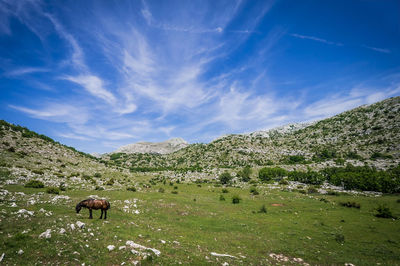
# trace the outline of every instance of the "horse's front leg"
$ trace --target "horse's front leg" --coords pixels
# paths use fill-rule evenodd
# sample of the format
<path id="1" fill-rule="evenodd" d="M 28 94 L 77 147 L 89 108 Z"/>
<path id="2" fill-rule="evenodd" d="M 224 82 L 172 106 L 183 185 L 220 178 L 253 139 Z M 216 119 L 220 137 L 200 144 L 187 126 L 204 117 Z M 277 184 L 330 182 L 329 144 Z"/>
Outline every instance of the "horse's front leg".
<path id="1" fill-rule="evenodd" d="M 101 209 L 101 215 L 99 219 L 102 219 L 103 213 L 103 209 Z"/>
<path id="2" fill-rule="evenodd" d="M 89 219 L 90 219 L 94 218 L 92 216 L 92 209 L 89 209 L 90 214 Z"/>
<path id="3" fill-rule="evenodd" d="M 104 218 L 105 220 L 107 217 L 107 210 L 104 210 L 104 215 L 105 213 Z"/>

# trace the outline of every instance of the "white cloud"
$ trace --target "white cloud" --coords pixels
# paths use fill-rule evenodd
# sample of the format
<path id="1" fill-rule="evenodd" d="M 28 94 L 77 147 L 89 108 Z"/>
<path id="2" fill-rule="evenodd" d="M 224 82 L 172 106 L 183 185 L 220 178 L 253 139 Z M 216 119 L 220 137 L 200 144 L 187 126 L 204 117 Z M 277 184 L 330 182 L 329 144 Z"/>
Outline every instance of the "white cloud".
<path id="1" fill-rule="evenodd" d="M 96 97 L 100 98 L 104 100 L 110 104 L 115 104 L 117 100 L 115 96 L 110 92 L 104 88 L 104 85 L 102 80 L 96 76 L 92 75 L 81 75 L 79 76 L 68 76 L 64 77 L 64 79 L 76 83 L 80 85 L 84 88 L 91 94 Z"/>
<path id="2" fill-rule="evenodd" d="M 392 52 L 388 49 L 382 48 L 378 48 L 364 45 L 362 47 L 378 52 L 388 54 Z"/>
<path id="3" fill-rule="evenodd" d="M 296 38 L 312 40 L 315 41 L 331 45 L 342 46 L 344 45 L 341 43 L 329 41 L 328 40 L 313 36 L 309 36 L 297 34 L 291 34 L 289 35 Z"/>
<path id="4" fill-rule="evenodd" d="M 10 108 L 14 109 L 27 114 L 35 118 L 56 122 L 72 124 L 84 124 L 88 121 L 90 116 L 87 111 L 87 110 L 70 105 L 66 104 L 53 103 L 49 103 L 44 105 L 43 103 L 44 107 L 40 109 L 35 109 L 19 106 L 13 105 L 9 105 Z"/>
<path id="5" fill-rule="evenodd" d="M 14 77 L 31 74 L 34 73 L 47 72 L 51 71 L 50 70 L 46 68 L 32 67 L 22 67 L 24 68 L 19 68 L 9 71 L 5 72 L 3 75 L 7 77 Z"/>

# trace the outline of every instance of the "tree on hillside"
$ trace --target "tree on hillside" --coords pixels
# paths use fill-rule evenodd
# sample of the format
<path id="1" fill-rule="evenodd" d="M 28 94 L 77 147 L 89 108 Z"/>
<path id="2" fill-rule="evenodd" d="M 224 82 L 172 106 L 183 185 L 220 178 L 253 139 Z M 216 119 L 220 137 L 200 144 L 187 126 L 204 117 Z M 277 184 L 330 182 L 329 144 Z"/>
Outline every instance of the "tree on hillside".
<path id="1" fill-rule="evenodd" d="M 250 176 L 252 172 L 252 168 L 251 170 L 250 166 L 247 166 L 245 167 L 241 170 L 237 172 L 237 176 L 242 180 L 240 181 L 246 182 L 250 181 Z"/>
<path id="2" fill-rule="evenodd" d="M 219 176 L 220 183 L 222 184 L 226 184 L 230 183 L 230 182 L 232 178 L 233 177 L 229 174 L 231 173 L 225 172 L 223 173 Z"/>

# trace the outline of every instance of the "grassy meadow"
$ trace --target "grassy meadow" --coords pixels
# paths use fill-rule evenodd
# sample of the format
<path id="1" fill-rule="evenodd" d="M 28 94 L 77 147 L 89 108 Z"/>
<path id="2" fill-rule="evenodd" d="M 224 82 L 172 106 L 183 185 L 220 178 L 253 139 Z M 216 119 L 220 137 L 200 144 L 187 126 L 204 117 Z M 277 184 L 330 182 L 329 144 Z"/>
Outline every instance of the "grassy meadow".
<path id="1" fill-rule="evenodd" d="M 185 265 L 227 264 L 232 265 L 265 265 L 278 264 L 343 265 L 348 262 L 357 265 L 400 265 L 400 227 L 399 220 L 374 217 L 376 208 L 383 204 L 390 208 L 394 216 L 400 216 L 400 197 L 395 195 L 374 197 L 347 194 L 335 195 L 305 194 L 269 188 L 264 184 L 257 187 L 258 195 L 251 194 L 249 189 L 229 187 L 222 193 L 223 187 L 210 183 L 196 184 L 158 183 L 153 186 L 139 191 L 113 190 L 98 191 L 68 190 L 57 195 L 45 193 L 46 189 L 25 188 L 19 185 L 6 185 L 1 189 L 0 214 L 0 257 L 4 252 L 3 265 L 61 264 L 110 265 L 128 264 Z M 77 215 L 74 208 L 76 203 L 92 195 L 109 199 L 111 205 L 107 220 L 99 220 L 100 211 L 93 211 L 94 219 L 90 220 L 88 210 L 84 209 Z M 146 247 L 158 249 L 161 253 L 158 257 L 152 251 L 134 252 L 125 243 L 129 240 Z M 353 202 L 360 204 L 360 208 L 343 207 L 340 202 Z M 69 225 L 78 221 L 85 223 L 85 227 L 72 230 Z M 52 229 L 50 238 L 38 237 L 48 229 Z M 234 196 L 239 196 L 240 200 L 238 204 L 231 203 Z M 31 214 L 17 212 L 22 209 L 35 212 Z M 231 256 L 215 256 L 212 252 Z M 110 251 L 106 248 L 110 245 L 116 246 Z M 66 233 L 60 234 L 61 227 Z M 56 197 L 62 195 L 70 199 Z"/>

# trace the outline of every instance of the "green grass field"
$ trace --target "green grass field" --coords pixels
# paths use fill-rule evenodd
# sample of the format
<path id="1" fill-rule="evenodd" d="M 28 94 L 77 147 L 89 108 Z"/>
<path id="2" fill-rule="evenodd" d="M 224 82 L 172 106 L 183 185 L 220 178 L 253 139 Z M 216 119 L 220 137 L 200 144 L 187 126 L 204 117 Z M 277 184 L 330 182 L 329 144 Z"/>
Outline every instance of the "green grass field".
<path id="1" fill-rule="evenodd" d="M 84 191 L 72 190 L 61 193 L 71 198 L 53 201 L 54 195 L 47 194 L 44 189 L 35 189 L 14 185 L 4 186 L 0 203 L 0 254 L 5 253 L 2 263 L 10 265 L 54 264 L 119 265 L 124 262 L 129 265 L 139 260 L 141 264 L 177 265 L 181 264 L 202 265 L 209 264 L 250 265 L 290 264 L 301 263 L 298 258 L 311 265 L 343 265 L 348 262 L 357 265 L 400 265 L 400 221 L 375 217 L 375 209 L 381 204 L 388 206 L 395 216 L 400 216 L 399 196 L 368 197 L 348 195 L 332 196 L 272 190 L 258 186 L 259 195 L 253 196 L 248 189 L 228 187 L 229 193 L 221 193 L 222 188 L 209 184 L 177 184 L 173 186 L 160 184 L 139 192 L 123 191 Z M 89 212 L 85 208 L 77 215 L 74 210 L 75 204 L 91 195 L 107 198 L 111 204 L 107 221 L 99 220 L 100 211 L 94 211 L 92 220 L 88 220 Z M 145 251 L 152 255 L 133 254 L 130 247 L 125 244 L 127 240 L 161 251 L 158 257 L 150 251 Z M 361 209 L 344 207 L 338 203 L 348 201 L 360 203 Z M 85 228 L 72 230 L 69 225 L 78 221 L 85 223 Z M 21 209 L 35 211 L 33 215 L 26 214 L 19 217 L 16 212 Z M 38 238 L 46 229 L 52 229 L 51 238 Z M 232 198 L 236 194 L 242 199 L 239 204 L 232 204 Z M 212 252 L 231 255 L 235 257 L 213 257 Z M 107 245 L 114 245 L 116 249 L 109 251 Z M 283 254 L 280 259 L 269 254 Z M 59 233 L 60 228 L 67 229 L 63 235 Z M 259 212 L 264 204 L 267 212 Z M 157 192 L 162 187 L 165 193 Z M 219 200 L 222 194 L 226 201 Z M 14 201 L 18 207 L 11 207 Z M 23 250 L 23 254 L 18 254 L 18 250 Z"/>

